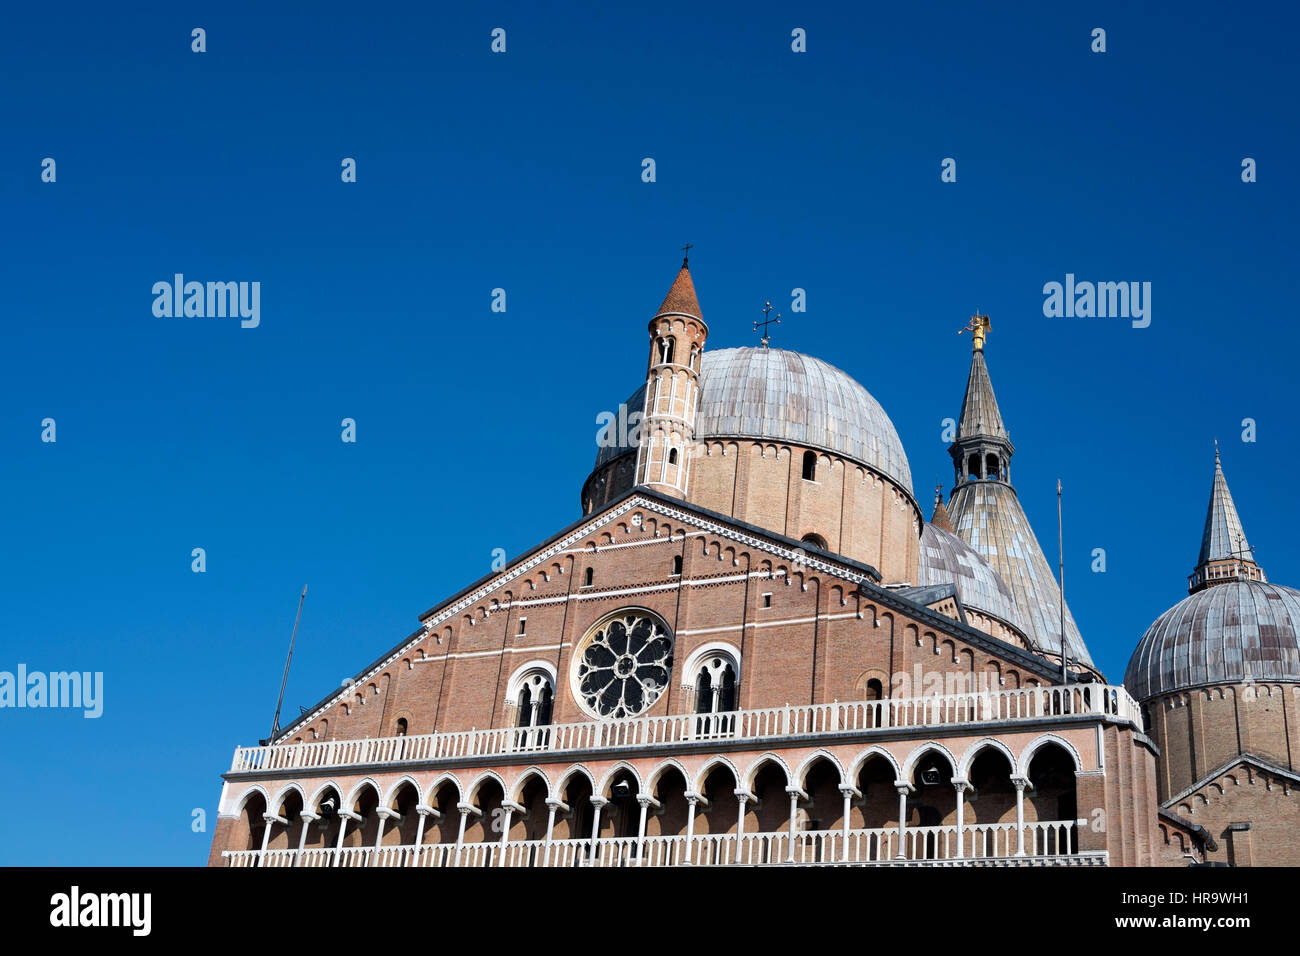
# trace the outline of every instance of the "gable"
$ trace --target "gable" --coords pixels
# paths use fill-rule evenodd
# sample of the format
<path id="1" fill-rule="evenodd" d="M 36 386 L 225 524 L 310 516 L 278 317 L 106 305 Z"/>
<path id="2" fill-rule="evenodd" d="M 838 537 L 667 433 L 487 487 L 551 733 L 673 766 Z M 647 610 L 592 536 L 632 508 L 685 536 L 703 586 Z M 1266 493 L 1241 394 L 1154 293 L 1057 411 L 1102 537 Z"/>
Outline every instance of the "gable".
<path id="1" fill-rule="evenodd" d="M 906 616 L 919 649 L 923 630 L 938 649 L 937 630 L 953 646 L 973 647 L 1050 682 L 1053 670 L 1047 663 L 900 594 L 878 587 L 879 576 L 873 568 L 638 487 L 596 514 L 569 526 L 498 572 L 489 575 L 421 615 L 420 628 L 285 728 L 275 742 L 283 742 L 320 720 L 331 720 L 330 735 L 357 709 L 383 697 L 383 720 L 370 710 L 365 736 L 390 736 L 402 710 L 389 710 L 389 683 L 435 698 L 434 721 L 440 719 L 448 698 L 463 705 L 446 713 L 463 716 L 466 727 L 498 726 L 509 671 L 535 657 L 551 659 L 552 671 L 564 661 L 576 624 L 625 605 L 645 606 L 673 620 L 682 635 L 697 641 L 706 632 L 769 626 L 742 603 L 762 597 L 762 581 L 774 581 L 772 625 L 797 625 L 810 620 L 812 668 L 821 653 L 821 672 L 812 674 L 812 684 L 834 678 L 832 653 L 847 640 L 826 624 L 822 649 L 816 647 L 817 620 L 861 620 L 865 606 L 873 617 Z M 821 601 L 811 619 L 781 609 L 802 601 Z M 439 660 L 444 675 L 455 659 L 452 691 L 445 680 L 424 677 Z M 762 649 L 772 644 L 765 637 L 752 658 L 778 669 L 783 663 Z M 687 557 L 686 576 L 674 575 L 674 555 Z M 481 699 L 473 709 L 462 701 L 469 694 Z"/>

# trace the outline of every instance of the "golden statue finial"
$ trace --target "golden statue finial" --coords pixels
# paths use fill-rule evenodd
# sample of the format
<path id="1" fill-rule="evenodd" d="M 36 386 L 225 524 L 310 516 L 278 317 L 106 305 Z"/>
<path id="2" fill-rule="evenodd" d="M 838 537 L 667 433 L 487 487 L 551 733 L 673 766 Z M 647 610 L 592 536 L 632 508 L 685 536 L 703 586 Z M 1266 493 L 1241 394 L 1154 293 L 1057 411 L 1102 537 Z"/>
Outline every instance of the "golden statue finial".
<path id="1" fill-rule="evenodd" d="M 970 322 L 964 329 L 960 330 L 958 334 L 969 331 L 973 336 L 973 351 L 983 351 L 985 336 L 991 331 L 991 324 L 989 316 L 985 314 L 977 314 L 971 317 Z"/>

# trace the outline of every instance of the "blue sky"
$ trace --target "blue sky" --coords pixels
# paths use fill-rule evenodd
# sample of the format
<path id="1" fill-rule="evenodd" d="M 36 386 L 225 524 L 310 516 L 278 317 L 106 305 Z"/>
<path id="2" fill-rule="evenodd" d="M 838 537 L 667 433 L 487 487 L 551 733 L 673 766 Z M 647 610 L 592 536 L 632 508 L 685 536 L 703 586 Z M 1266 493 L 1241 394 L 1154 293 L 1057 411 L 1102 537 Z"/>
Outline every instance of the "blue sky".
<path id="1" fill-rule="evenodd" d="M 1214 437 L 1256 554 L 1273 580 L 1299 585 L 1295 357 L 1297 161 L 1295 11 L 1116 4 L 927 4 L 914 10 L 816 4 L 486 5 L 478 9 L 315 3 L 15 7 L 0 34 L 0 190 L 4 349 L 0 351 L 0 669 L 103 671 L 106 711 L 95 721 L 69 711 L 0 710 L 0 767 L 14 810 L 0 818 L 0 862 L 35 864 L 201 864 L 208 852 L 221 780 L 233 748 L 267 735 L 299 589 L 310 586 L 285 707 L 290 717 L 413 630 L 419 613 L 488 571 L 494 547 L 516 555 L 572 521 L 595 450 L 596 417 L 634 390 L 645 366 L 645 324 L 667 290 L 686 242 L 713 347 L 747 344 L 765 298 L 787 313 L 773 341 L 840 365 L 872 391 L 898 426 L 926 512 L 934 483 L 952 478 L 940 422 L 959 413 L 970 340 L 955 333 L 977 307 L 993 316 L 987 361 L 1017 449 L 1012 474 L 1046 551 L 1055 553 L 1055 479 L 1066 484 L 1067 597 L 1098 664 L 1116 682 L 1146 625 L 1186 593 L 1211 484 Z M 151 286 L 179 272 L 192 279 L 260 281 L 262 322 L 153 316 Z M 1152 282 L 1152 321 L 1044 318 L 1042 286 L 1069 273 L 1088 280 Z M 792 288 L 807 289 L 807 313 L 789 313 Z M 507 53 L 489 52 L 492 28 L 507 29 Z M 1088 571 L 1092 548 L 1107 550 L 1106 574 Z M 193 27 L 207 29 L 207 53 L 189 51 Z M 340 182 L 342 158 L 357 159 L 358 182 Z M 1241 182 L 1242 158 L 1257 159 L 1258 183 Z M 944 157 L 957 159 L 957 183 L 939 182 Z M 1107 52 L 1090 52 L 1092 28 L 1107 29 Z M 342 418 L 356 419 L 358 442 L 340 442 Z M 207 573 L 190 572 L 192 548 L 206 549 Z M 790 51 L 792 28 L 807 30 L 807 53 Z M 191 832 L 192 809 L 207 810 L 208 833 Z M 56 419 L 57 443 L 40 441 L 42 419 Z M 56 159 L 57 182 L 40 182 L 43 158 Z M 507 312 L 489 310 L 495 287 L 507 289 Z M 655 158 L 657 182 L 641 182 L 642 158 Z M 1257 442 L 1241 441 L 1243 418 L 1257 421 Z"/>

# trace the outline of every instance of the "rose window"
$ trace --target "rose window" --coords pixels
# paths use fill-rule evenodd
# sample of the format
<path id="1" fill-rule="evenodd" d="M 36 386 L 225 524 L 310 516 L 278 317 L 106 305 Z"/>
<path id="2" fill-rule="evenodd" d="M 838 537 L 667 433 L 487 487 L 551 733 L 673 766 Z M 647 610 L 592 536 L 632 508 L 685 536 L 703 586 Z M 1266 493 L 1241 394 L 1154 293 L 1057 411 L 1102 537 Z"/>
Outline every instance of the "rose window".
<path id="1" fill-rule="evenodd" d="M 602 717 L 620 718 L 634 716 L 648 710 L 667 687 L 672 663 L 672 640 L 662 622 L 643 613 L 630 613 L 610 619 L 591 635 L 581 655 L 576 672 L 577 695 L 588 710 Z"/>

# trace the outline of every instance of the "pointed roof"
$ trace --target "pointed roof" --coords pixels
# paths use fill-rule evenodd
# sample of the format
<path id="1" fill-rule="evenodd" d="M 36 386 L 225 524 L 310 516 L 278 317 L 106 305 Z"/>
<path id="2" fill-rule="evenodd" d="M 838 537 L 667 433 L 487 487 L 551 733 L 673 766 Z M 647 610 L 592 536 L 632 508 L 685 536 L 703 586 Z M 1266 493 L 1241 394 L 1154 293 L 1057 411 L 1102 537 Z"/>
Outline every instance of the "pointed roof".
<path id="1" fill-rule="evenodd" d="M 655 316 L 673 313 L 685 314 L 702 320 L 701 312 L 688 265 L 688 260 L 684 259 L 681 267 L 667 295 Z"/>
<path id="2" fill-rule="evenodd" d="M 1216 441 L 1215 460 L 1215 470 L 1198 561 L 1198 567 L 1215 560 L 1234 559 L 1248 561 L 1254 561 L 1245 535 L 1244 529 L 1224 475 Z"/>
<path id="3" fill-rule="evenodd" d="M 953 528 L 950 517 L 942 498 L 942 487 L 941 485 L 936 488 L 935 505 L 931 519 L 930 524 L 937 528 L 949 532 L 953 532 Z"/>
<path id="4" fill-rule="evenodd" d="M 999 410 L 984 357 L 983 348 L 978 348 L 973 351 L 972 363 L 958 424 L 957 439 L 979 436 L 1010 440 Z"/>

